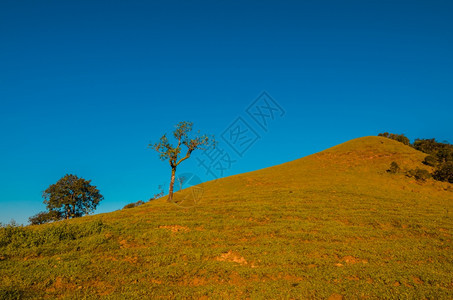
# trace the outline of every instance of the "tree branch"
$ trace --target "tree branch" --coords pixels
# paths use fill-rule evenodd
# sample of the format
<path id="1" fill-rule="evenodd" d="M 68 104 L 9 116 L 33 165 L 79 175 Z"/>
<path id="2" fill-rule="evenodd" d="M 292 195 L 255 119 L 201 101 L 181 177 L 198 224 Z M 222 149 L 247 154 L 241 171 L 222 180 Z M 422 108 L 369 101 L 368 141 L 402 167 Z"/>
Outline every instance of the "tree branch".
<path id="1" fill-rule="evenodd" d="M 193 149 L 191 149 L 189 148 L 187 152 L 185 157 L 181 158 L 177 163 L 176 166 L 177 166 L 183 161 L 189 158 Z"/>

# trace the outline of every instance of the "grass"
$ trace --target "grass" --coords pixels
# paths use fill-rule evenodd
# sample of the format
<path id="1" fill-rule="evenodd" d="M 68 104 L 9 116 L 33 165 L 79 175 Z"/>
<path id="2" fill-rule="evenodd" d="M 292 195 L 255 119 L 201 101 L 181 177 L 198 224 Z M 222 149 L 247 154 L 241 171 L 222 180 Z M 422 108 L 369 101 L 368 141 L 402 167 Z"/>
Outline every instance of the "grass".
<path id="1" fill-rule="evenodd" d="M 135 208 L 38 226 L 4 228 L 0 232 L 0 299 L 42 298 L 55 299 L 118 299 L 159 298 L 167 299 L 240 298 L 267 299 L 334 298 L 408 298 L 453 299 L 453 270 L 452 233 L 453 189 L 451 184 L 429 180 L 421 182 L 405 176 L 403 172 L 417 167 L 429 169 L 421 163 L 426 155 L 393 140 L 379 137 L 366 137 L 353 140 L 319 153 L 289 163 L 202 184 L 204 194 L 201 203 L 189 209 L 166 203 L 164 199 L 156 200 Z M 394 160 L 402 169 L 402 173 L 392 174 L 385 172 Z M 192 192 L 189 188 L 176 195 L 180 200 Z"/>

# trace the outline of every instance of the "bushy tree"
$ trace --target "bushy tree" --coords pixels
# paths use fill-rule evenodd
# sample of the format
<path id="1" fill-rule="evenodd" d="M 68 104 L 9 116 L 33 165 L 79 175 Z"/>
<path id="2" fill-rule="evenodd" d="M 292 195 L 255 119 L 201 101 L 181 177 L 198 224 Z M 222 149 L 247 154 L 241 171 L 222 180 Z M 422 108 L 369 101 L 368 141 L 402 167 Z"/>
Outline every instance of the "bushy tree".
<path id="1" fill-rule="evenodd" d="M 385 133 L 379 133 L 378 136 L 385 137 L 389 138 L 387 137 L 389 137 L 389 133 L 387 132 L 383 132 Z"/>
<path id="2" fill-rule="evenodd" d="M 427 155 L 423 161 L 423 164 L 430 166 L 434 166 L 433 167 L 437 165 L 438 161 L 436 157 L 432 155 L 428 155 L 428 157 Z"/>
<path id="3" fill-rule="evenodd" d="M 392 139 L 402 143 L 406 145 L 410 145 L 410 140 L 403 134 L 396 134 L 385 132 L 383 133 L 379 133 L 378 136 L 380 136 Z"/>
<path id="4" fill-rule="evenodd" d="M 168 201 L 172 201 L 176 170 L 178 165 L 190 157 L 193 151 L 197 149 L 204 150 L 215 147 L 216 142 L 213 136 L 201 135 L 198 130 L 196 137 L 189 137 L 192 130 L 193 124 L 192 122 L 184 121 L 177 124 L 173 135 L 176 142 L 176 146 L 172 146 L 165 133 L 160 139 L 160 141 L 154 144 L 149 144 L 150 147 L 159 153 L 160 159 L 164 161 L 168 159 L 171 167 L 171 176 Z M 187 148 L 185 156 L 180 157 L 183 145 Z"/>
<path id="5" fill-rule="evenodd" d="M 86 180 L 71 174 L 67 174 L 56 183 L 49 186 L 43 193 L 44 202 L 46 205 L 49 213 L 58 213 L 60 219 L 66 219 L 78 217 L 88 214 L 94 211 L 99 203 L 103 200 L 103 198 L 96 186 L 91 186 L 91 180 Z"/>
<path id="6" fill-rule="evenodd" d="M 433 138 L 431 139 L 415 139 L 414 143 L 413 144 L 413 148 L 415 148 L 415 149 L 423 152 L 429 154 L 435 154 L 438 147 L 438 142 Z"/>
<path id="7" fill-rule="evenodd" d="M 449 161 L 453 161 L 453 146 L 447 142 L 438 142 L 433 138 L 431 139 L 416 139 L 413 144 L 413 148 L 415 149 L 431 155 L 435 157 L 439 163 L 447 162 Z"/>
<path id="8" fill-rule="evenodd" d="M 60 212 L 56 211 L 49 211 L 47 212 L 41 212 L 29 218 L 29 220 L 30 224 L 34 225 L 38 225 L 50 222 L 59 220 L 61 219 L 61 215 Z"/>
<path id="9" fill-rule="evenodd" d="M 453 146 L 448 144 L 443 144 L 442 142 L 442 145 L 438 150 L 436 154 L 437 160 L 441 164 L 449 162 L 453 162 Z"/>
<path id="10" fill-rule="evenodd" d="M 453 162 L 446 162 L 438 167 L 433 174 L 433 178 L 440 181 L 445 181 L 451 183 L 453 183 Z"/>
<path id="11" fill-rule="evenodd" d="M 410 145 L 410 140 L 403 134 L 390 134 L 389 138 L 392 139 L 393 139 L 406 145 Z"/>
<path id="12" fill-rule="evenodd" d="M 394 138 L 395 140 L 400 142 L 406 145 L 410 145 L 410 141 L 409 138 L 408 138 L 402 134 L 400 135 L 396 135 Z"/>

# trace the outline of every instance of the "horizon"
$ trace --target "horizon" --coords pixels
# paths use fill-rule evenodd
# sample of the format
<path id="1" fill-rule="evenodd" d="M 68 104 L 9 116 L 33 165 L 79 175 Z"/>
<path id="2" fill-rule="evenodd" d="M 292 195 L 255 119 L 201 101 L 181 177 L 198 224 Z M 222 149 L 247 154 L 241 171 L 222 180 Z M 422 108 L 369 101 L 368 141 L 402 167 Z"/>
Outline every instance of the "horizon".
<path id="1" fill-rule="evenodd" d="M 0 50 L 0 124 L 2 140 L 0 150 L 0 206 L 0 222 L 28 223 L 28 218 L 45 209 L 41 192 L 69 172 L 92 181 L 104 196 L 95 214 L 118 210 L 127 204 L 141 200 L 146 201 L 158 192 L 158 185 L 168 184 L 170 175 L 169 163 L 160 161 L 156 152 L 146 147 L 151 142 L 156 142 L 165 133 L 170 133 L 179 121 L 193 121 L 195 130 L 215 135 L 220 147 L 230 155 L 229 167 L 215 174 L 219 178 L 256 170 L 291 161 L 321 151 L 352 139 L 387 132 L 404 134 L 412 141 L 417 138 L 435 138 L 439 141 L 453 142 L 451 115 L 453 107 L 453 57 L 452 20 L 453 3 L 420 1 L 408 4 L 404 1 L 376 3 L 349 1 L 340 4 L 333 1 L 297 3 L 283 2 L 214 3 L 204 2 L 141 3 L 71 2 L 47 4 L 42 3 L 5 1 L 0 4 L 0 34 L 3 44 Z M 195 151 L 193 157 L 183 163 L 177 173 L 195 173 L 205 182 L 216 178 L 200 165 L 203 151 Z M 248 145 L 239 149 L 227 144 L 227 131 L 238 126 L 248 127 L 252 135 Z M 257 103 L 262 108 L 269 104 L 266 116 L 256 114 Z"/>
<path id="2" fill-rule="evenodd" d="M 184 185 L 182 182 L 180 187 L 176 182 L 175 185 L 175 191 L 198 184 L 207 182 L 245 173 L 253 172 L 287 163 L 289 163 L 302 158 L 319 153 L 339 145 L 349 142 L 353 140 L 360 139 L 368 137 L 379 137 L 376 135 L 372 136 L 367 136 L 359 137 L 348 140 L 313 153 L 308 154 L 304 156 L 288 161 L 283 162 L 275 165 L 269 166 L 264 166 L 260 168 L 253 170 L 248 170 L 244 172 L 239 173 L 231 174 L 227 176 L 219 177 L 211 176 L 203 171 L 194 173 L 190 172 L 177 172 L 177 177 L 185 181 L 191 181 L 191 179 L 195 178 L 195 184 Z M 4 222 L 0 221 L 0 224 L 5 224 L 28 225 L 28 217 L 26 222 L 22 223 L 19 222 L 12 217 L 8 222 Z M 123 209 L 125 208 L 123 207 L 118 208 L 118 209 L 110 211 L 104 211 L 100 212 L 96 210 L 92 213 L 87 214 L 86 216 L 91 215 L 89 216 L 100 214 L 107 213 Z M 162 184 L 166 186 L 164 190 L 157 189 L 157 192 L 164 191 L 163 197 L 168 196 L 168 185 Z M 137 201 L 142 201 L 146 202 L 151 201 L 151 199 L 145 200 L 141 199 Z M 191 176 L 191 178 L 186 178 L 187 174 Z M 69 173 L 63 175 L 60 179 L 69 174 Z M 205 180 L 199 181 L 200 178 L 205 178 Z M 126 204 L 132 204 L 135 202 L 133 201 Z M 84 178 L 76 174 L 72 174 L 82 178 Z M 415 139 L 409 142 L 413 143 Z M 441 141 L 445 143 L 449 141 Z M 208 176 L 203 176 L 203 174 L 208 175 Z M 44 209 L 40 211 L 46 211 Z M 201 157 L 198 156 L 197 159 Z M 200 171 L 200 169 L 196 170 Z"/>

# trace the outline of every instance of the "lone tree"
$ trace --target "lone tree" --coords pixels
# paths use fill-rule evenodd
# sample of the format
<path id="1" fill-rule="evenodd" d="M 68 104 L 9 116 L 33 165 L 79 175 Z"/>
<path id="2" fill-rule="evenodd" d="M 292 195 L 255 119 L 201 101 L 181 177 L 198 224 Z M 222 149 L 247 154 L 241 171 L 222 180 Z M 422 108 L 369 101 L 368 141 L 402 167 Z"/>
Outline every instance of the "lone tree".
<path id="1" fill-rule="evenodd" d="M 213 136 L 203 135 L 198 131 L 195 137 L 191 137 L 188 135 L 192 132 L 193 122 L 183 121 L 176 125 L 176 130 L 172 133 L 177 143 L 177 147 L 173 146 L 169 141 L 165 133 L 156 144 L 149 144 L 150 147 L 158 152 L 161 160 L 164 161 L 168 159 L 171 167 L 171 177 L 168 200 L 169 202 L 173 200 L 173 191 L 177 166 L 182 162 L 190 157 L 193 151 L 197 149 L 204 150 L 211 148 L 215 148 L 216 142 Z M 184 157 L 180 157 L 182 145 L 186 147 L 187 151 Z"/>
<path id="2" fill-rule="evenodd" d="M 86 180 L 71 174 L 67 174 L 56 183 L 51 185 L 43 192 L 44 204 L 46 204 L 48 211 L 39 213 L 29 219 L 32 224 L 40 224 L 52 221 L 80 217 L 95 210 L 99 202 L 103 200 L 103 198 L 96 186 L 91 186 L 91 180 Z"/>

